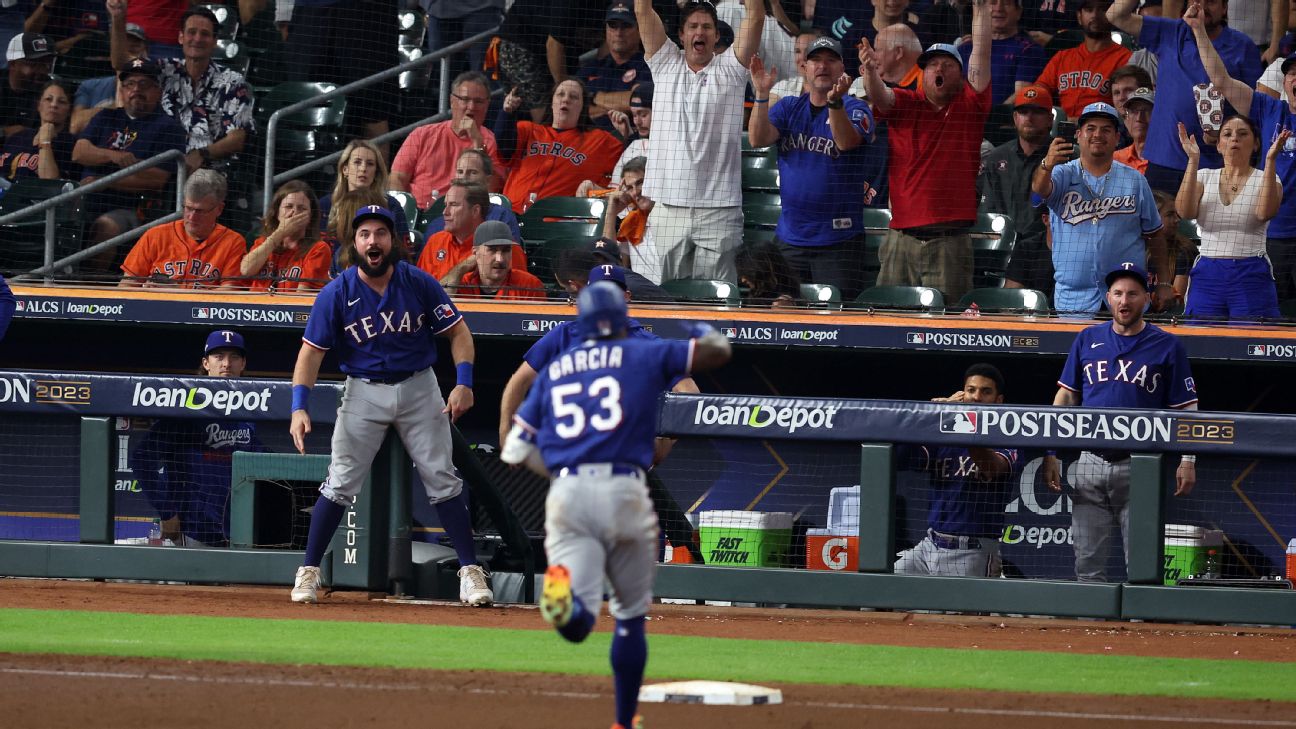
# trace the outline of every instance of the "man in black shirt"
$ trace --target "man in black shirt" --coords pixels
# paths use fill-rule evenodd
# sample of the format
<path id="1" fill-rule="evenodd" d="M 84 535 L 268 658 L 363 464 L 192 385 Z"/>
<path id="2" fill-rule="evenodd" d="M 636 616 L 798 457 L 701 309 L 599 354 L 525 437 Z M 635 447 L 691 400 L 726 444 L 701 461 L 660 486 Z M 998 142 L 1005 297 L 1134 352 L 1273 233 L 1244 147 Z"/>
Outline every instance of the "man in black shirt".
<path id="1" fill-rule="evenodd" d="M 0 83 L 0 128 L 6 137 L 26 127 L 39 127 L 37 105 L 42 87 L 48 81 L 55 53 L 53 45 L 48 37 L 35 33 L 23 33 L 12 37 L 5 54 L 8 62 L 7 83 Z"/>

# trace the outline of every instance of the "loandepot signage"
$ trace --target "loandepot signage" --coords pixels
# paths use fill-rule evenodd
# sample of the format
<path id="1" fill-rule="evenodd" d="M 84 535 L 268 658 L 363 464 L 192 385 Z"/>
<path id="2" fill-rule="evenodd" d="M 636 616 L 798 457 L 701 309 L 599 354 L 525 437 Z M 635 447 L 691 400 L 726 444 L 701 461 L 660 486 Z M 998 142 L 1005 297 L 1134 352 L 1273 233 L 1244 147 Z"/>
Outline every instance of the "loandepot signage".
<path id="1" fill-rule="evenodd" d="M 946 433 L 960 433 L 1014 437 L 1036 437 L 1092 440 L 1170 443 L 1174 419 L 1166 416 L 1113 414 L 1094 412 L 1022 412 L 986 410 L 945 412 L 941 414 L 940 431 Z"/>
<path id="2" fill-rule="evenodd" d="M 791 434 L 801 428 L 832 429 L 834 418 L 840 408 L 836 406 L 816 407 L 794 406 L 775 406 L 764 404 L 740 405 L 711 405 L 699 400 L 696 408 L 694 425 L 738 425 L 758 429 L 773 427 Z"/>
<path id="3" fill-rule="evenodd" d="M 132 406 L 139 407 L 180 408 L 191 410 L 203 410 L 210 409 L 229 415 L 235 411 L 252 412 L 268 412 L 271 395 L 271 388 L 267 387 L 259 391 L 221 390 L 213 391 L 205 387 L 175 388 L 156 388 L 136 383 L 132 398 Z"/>

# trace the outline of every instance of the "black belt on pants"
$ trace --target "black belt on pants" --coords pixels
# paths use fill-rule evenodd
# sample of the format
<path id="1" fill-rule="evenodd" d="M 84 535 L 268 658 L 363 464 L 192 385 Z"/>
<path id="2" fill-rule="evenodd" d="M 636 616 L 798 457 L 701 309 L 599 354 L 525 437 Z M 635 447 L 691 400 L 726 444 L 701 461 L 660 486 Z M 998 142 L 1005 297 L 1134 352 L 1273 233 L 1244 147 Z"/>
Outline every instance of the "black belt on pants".
<path id="1" fill-rule="evenodd" d="M 959 535 L 945 534 L 929 529 L 928 535 L 932 542 L 940 549 L 978 549 L 982 546 L 979 538 Z"/>
<path id="2" fill-rule="evenodd" d="M 1117 463 L 1129 459 L 1131 455 L 1129 452 L 1117 451 L 1089 451 L 1103 460 L 1109 463 Z"/>
<path id="3" fill-rule="evenodd" d="M 427 369 L 411 372 L 391 373 L 378 377 L 359 377 L 359 379 L 369 384 L 394 385 L 401 383 L 426 370 Z"/>
<path id="4" fill-rule="evenodd" d="M 645 478 L 645 470 L 638 465 L 626 463 L 612 463 L 594 462 L 561 467 L 554 472 L 555 477 L 579 476 L 582 468 L 589 467 L 591 471 L 595 471 L 599 474 L 628 476 Z"/>

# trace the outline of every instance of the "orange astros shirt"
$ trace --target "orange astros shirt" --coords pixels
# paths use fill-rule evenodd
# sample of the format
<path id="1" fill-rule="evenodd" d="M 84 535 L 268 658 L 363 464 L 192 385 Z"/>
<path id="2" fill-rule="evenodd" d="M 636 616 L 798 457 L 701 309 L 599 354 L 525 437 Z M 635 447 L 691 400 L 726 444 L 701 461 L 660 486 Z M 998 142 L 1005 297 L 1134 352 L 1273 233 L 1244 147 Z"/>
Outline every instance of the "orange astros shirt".
<path id="1" fill-rule="evenodd" d="M 469 236 L 462 242 L 455 239 L 449 231 L 441 230 L 429 237 L 424 246 L 416 263 L 417 268 L 427 272 L 439 281 L 459 263 L 472 254 L 473 236 Z M 513 247 L 513 255 L 511 267 L 515 270 L 525 272 L 527 268 L 527 259 L 522 247 L 515 243 Z"/>
<path id="2" fill-rule="evenodd" d="M 607 186 L 610 174 L 624 149 L 623 143 L 610 133 L 600 129 L 571 129 L 559 131 L 550 126 L 520 120 L 517 132 L 518 138 L 513 156 L 505 162 L 512 168 L 503 192 L 512 203 L 514 211 L 521 214 L 534 199 L 559 196 L 574 196 L 581 182 L 588 179 L 600 186 Z"/>
<path id="3" fill-rule="evenodd" d="M 1079 46 L 1058 52 L 1048 63 L 1036 83 L 1050 90 L 1070 119 L 1077 119 L 1086 105 L 1096 102 L 1112 103 L 1111 86 L 1111 75 L 1115 70 L 1128 63 L 1132 51 L 1122 46 L 1114 44 L 1096 52 L 1090 52 L 1083 43 Z"/>
<path id="4" fill-rule="evenodd" d="M 240 261 L 246 252 L 246 241 L 241 235 L 220 224 L 216 225 L 210 236 L 200 243 L 193 240 L 184 230 L 183 221 L 174 221 L 148 230 L 132 248 L 121 268 L 126 276 L 142 278 L 160 274 L 180 284 L 182 288 L 213 288 L 238 278 Z"/>
<path id="5" fill-rule="evenodd" d="M 449 292 L 452 297 L 482 297 L 503 300 L 511 299 L 524 300 L 546 299 L 543 283 L 537 277 L 527 272 L 512 269 L 504 283 L 493 295 L 484 294 L 480 287 L 480 278 L 476 269 L 464 275 L 460 283 Z"/>
<path id="6" fill-rule="evenodd" d="M 298 250 L 287 250 L 272 254 L 260 272 L 253 279 L 245 279 L 251 292 L 261 292 L 276 293 L 297 291 L 299 286 L 309 290 L 322 288 L 329 280 L 329 271 L 332 260 L 332 250 L 328 243 L 321 240 L 312 245 L 303 257 L 297 258 Z M 252 247 L 255 248 L 264 242 L 265 237 L 258 237 Z"/>

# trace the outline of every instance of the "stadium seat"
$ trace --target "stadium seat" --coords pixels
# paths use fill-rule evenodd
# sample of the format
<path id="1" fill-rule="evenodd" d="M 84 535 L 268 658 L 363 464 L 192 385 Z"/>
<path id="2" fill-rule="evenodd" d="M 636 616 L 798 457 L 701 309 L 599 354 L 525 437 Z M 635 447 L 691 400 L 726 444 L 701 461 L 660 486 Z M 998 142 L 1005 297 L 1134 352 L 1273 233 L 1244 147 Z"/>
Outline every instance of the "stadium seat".
<path id="1" fill-rule="evenodd" d="M 918 309 L 930 311 L 937 311 L 944 308 L 944 299 L 939 290 L 930 287 L 912 286 L 875 286 L 862 292 L 848 307 L 855 309 Z"/>
<path id="2" fill-rule="evenodd" d="M 749 192 L 771 192 L 776 194 L 780 191 L 779 182 L 779 172 L 777 168 L 759 167 L 748 167 L 744 165 L 741 175 L 741 186 L 745 196 Z"/>
<path id="3" fill-rule="evenodd" d="M 576 237 L 560 237 L 548 239 L 537 247 L 529 246 L 527 250 L 528 268 L 532 274 L 537 276 L 548 287 L 553 288 L 557 285 L 553 275 L 564 250 L 589 250 L 591 243 L 591 238 L 578 236 Z"/>
<path id="4" fill-rule="evenodd" d="M 971 231 L 973 255 L 973 286 L 977 288 L 993 288 L 1002 285 L 1005 271 L 1015 243 L 1015 226 L 1013 220 L 1006 215 L 995 213 L 978 214 L 977 220 Z"/>
<path id="5" fill-rule="evenodd" d="M 590 242 L 601 235 L 603 211 L 606 202 L 599 198 L 559 197 L 538 199 L 518 219 L 526 252 L 530 262 L 533 251 L 542 256 L 541 251 L 547 241 L 559 238 L 583 239 Z M 539 277 L 545 272 L 536 273 Z"/>
<path id="6" fill-rule="evenodd" d="M 398 51 L 401 63 L 416 60 L 424 55 L 424 44 L 428 23 L 426 15 L 419 9 L 401 11 L 398 15 L 399 34 Z M 426 64 L 417 69 L 401 73 L 398 78 L 398 84 L 401 91 L 424 93 L 428 87 L 435 64 Z"/>
<path id="7" fill-rule="evenodd" d="M 222 65 L 241 74 L 246 77 L 251 63 L 251 55 L 245 51 L 244 44 L 234 40 L 218 39 L 216 43 L 216 49 L 212 59 Z"/>
<path id="8" fill-rule="evenodd" d="M 892 216 L 890 210 L 885 208 L 864 208 L 862 215 L 862 224 L 865 230 L 874 230 L 885 231 L 889 228 Z"/>
<path id="9" fill-rule="evenodd" d="M 745 226 L 743 230 L 743 239 L 744 245 L 753 245 L 773 241 L 775 237 L 775 230 L 771 227 L 749 227 Z"/>
<path id="10" fill-rule="evenodd" d="M 1031 289 L 999 288 L 977 288 L 967 293 L 957 302 L 956 309 L 963 310 L 975 303 L 981 312 L 1026 313 L 1049 313 L 1050 307 L 1047 294 Z"/>
<path id="11" fill-rule="evenodd" d="M 389 190 L 387 194 L 397 200 L 400 205 L 410 229 L 411 238 L 421 237 L 416 231 L 415 227 L 419 217 L 419 212 L 416 202 L 412 193 L 399 190 Z"/>
<path id="12" fill-rule="evenodd" d="M 748 190 L 744 189 L 742 196 L 743 205 L 781 207 L 781 196 L 777 188 L 772 190 Z"/>
<path id="13" fill-rule="evenodd" d="M 344 145 L 343 123 L 346 107 L 346 96 L 339 96 L 282 117 L 275 137 L 276 153 L 274 170 L 277 174 L 335 152 Z M 290 82 L 275 86 L 266 94 L 257 99 L 255 114 L 257 130 L 254 158 L 264 160 L 268 135 L 266 131 L 269 120 L 276 111 L 303 100 L 310 100 L 337 87 L 332 83 Z M 331 168 L 310 173 L 305 179 L 316 189 L 329 189 L 334 177 Z M 258 165 L 256 173 L 260 174 L 262 168 Z"/>
<path id="14" fill-rule="evenodd" d="M 45 214 L 39 213 L 0 227 L 0 239 L 5 242 L 0 248 L 0 273 L 11 276 L 34 270 L 44 264 L 45 242 Z M 0 199 L 0 217 L 15 212 L 76 187 L 76 181 L 24 178 L 14 183 Z M 82 197 L 61 206 L 57 209 L 55 237 L 56 242 L 55 261 L 81 249 L 82 224 Z"/>
<path id="15" fill-rule="evenodd" d="M 800 287 L 800 296 L 807 305 L 818 307 L 824 307 L 832 309 L 840 309 L 842 304 L 842 296 L 840 291 L 836 286 L 824 284 L 802 283 Z"/>
<path id="16" fill-rule="evenodd" d="M 335 84 L 320 82 L 288 82 L 276 86 L 267 94 L 258 100 L 256 111 L 258 128 L 263 128 L 275 111 L 298 102 L 314 98 L 337 88 Z M 340 96 L 301 110 L 282 119 L 281 125 L 302 129 L 316 129 L 324 127 L 341 127 L 346 105 L 345 96 Z"/>
<path id="17" fill-rule="evenodd" d="M 696 303 L 718 304 L 736 307 L 740 305 L 740 292 L 738 286 L 728 281 L 711 279 L 675 279 L 662 282 L 661 287 L 681 301 Z"/>
<path id="18" fill-rule="evenodd" d="M 551 222 L 562 220 L 584 219 L 597 222 L 602 220 L 606 202 L 602 198 L 592 197 L 549 197 L 539 199 L 532 203 L 519 218 L 519 223 L 527 222 Z"/>
<path id="19" fill-rule="evenodd" d="M 772 230 L 776 227 L 782 208 L 776 205 L 760 204 L 751 204 L 743 203 L 744 229 L 767 229 Z"/>

